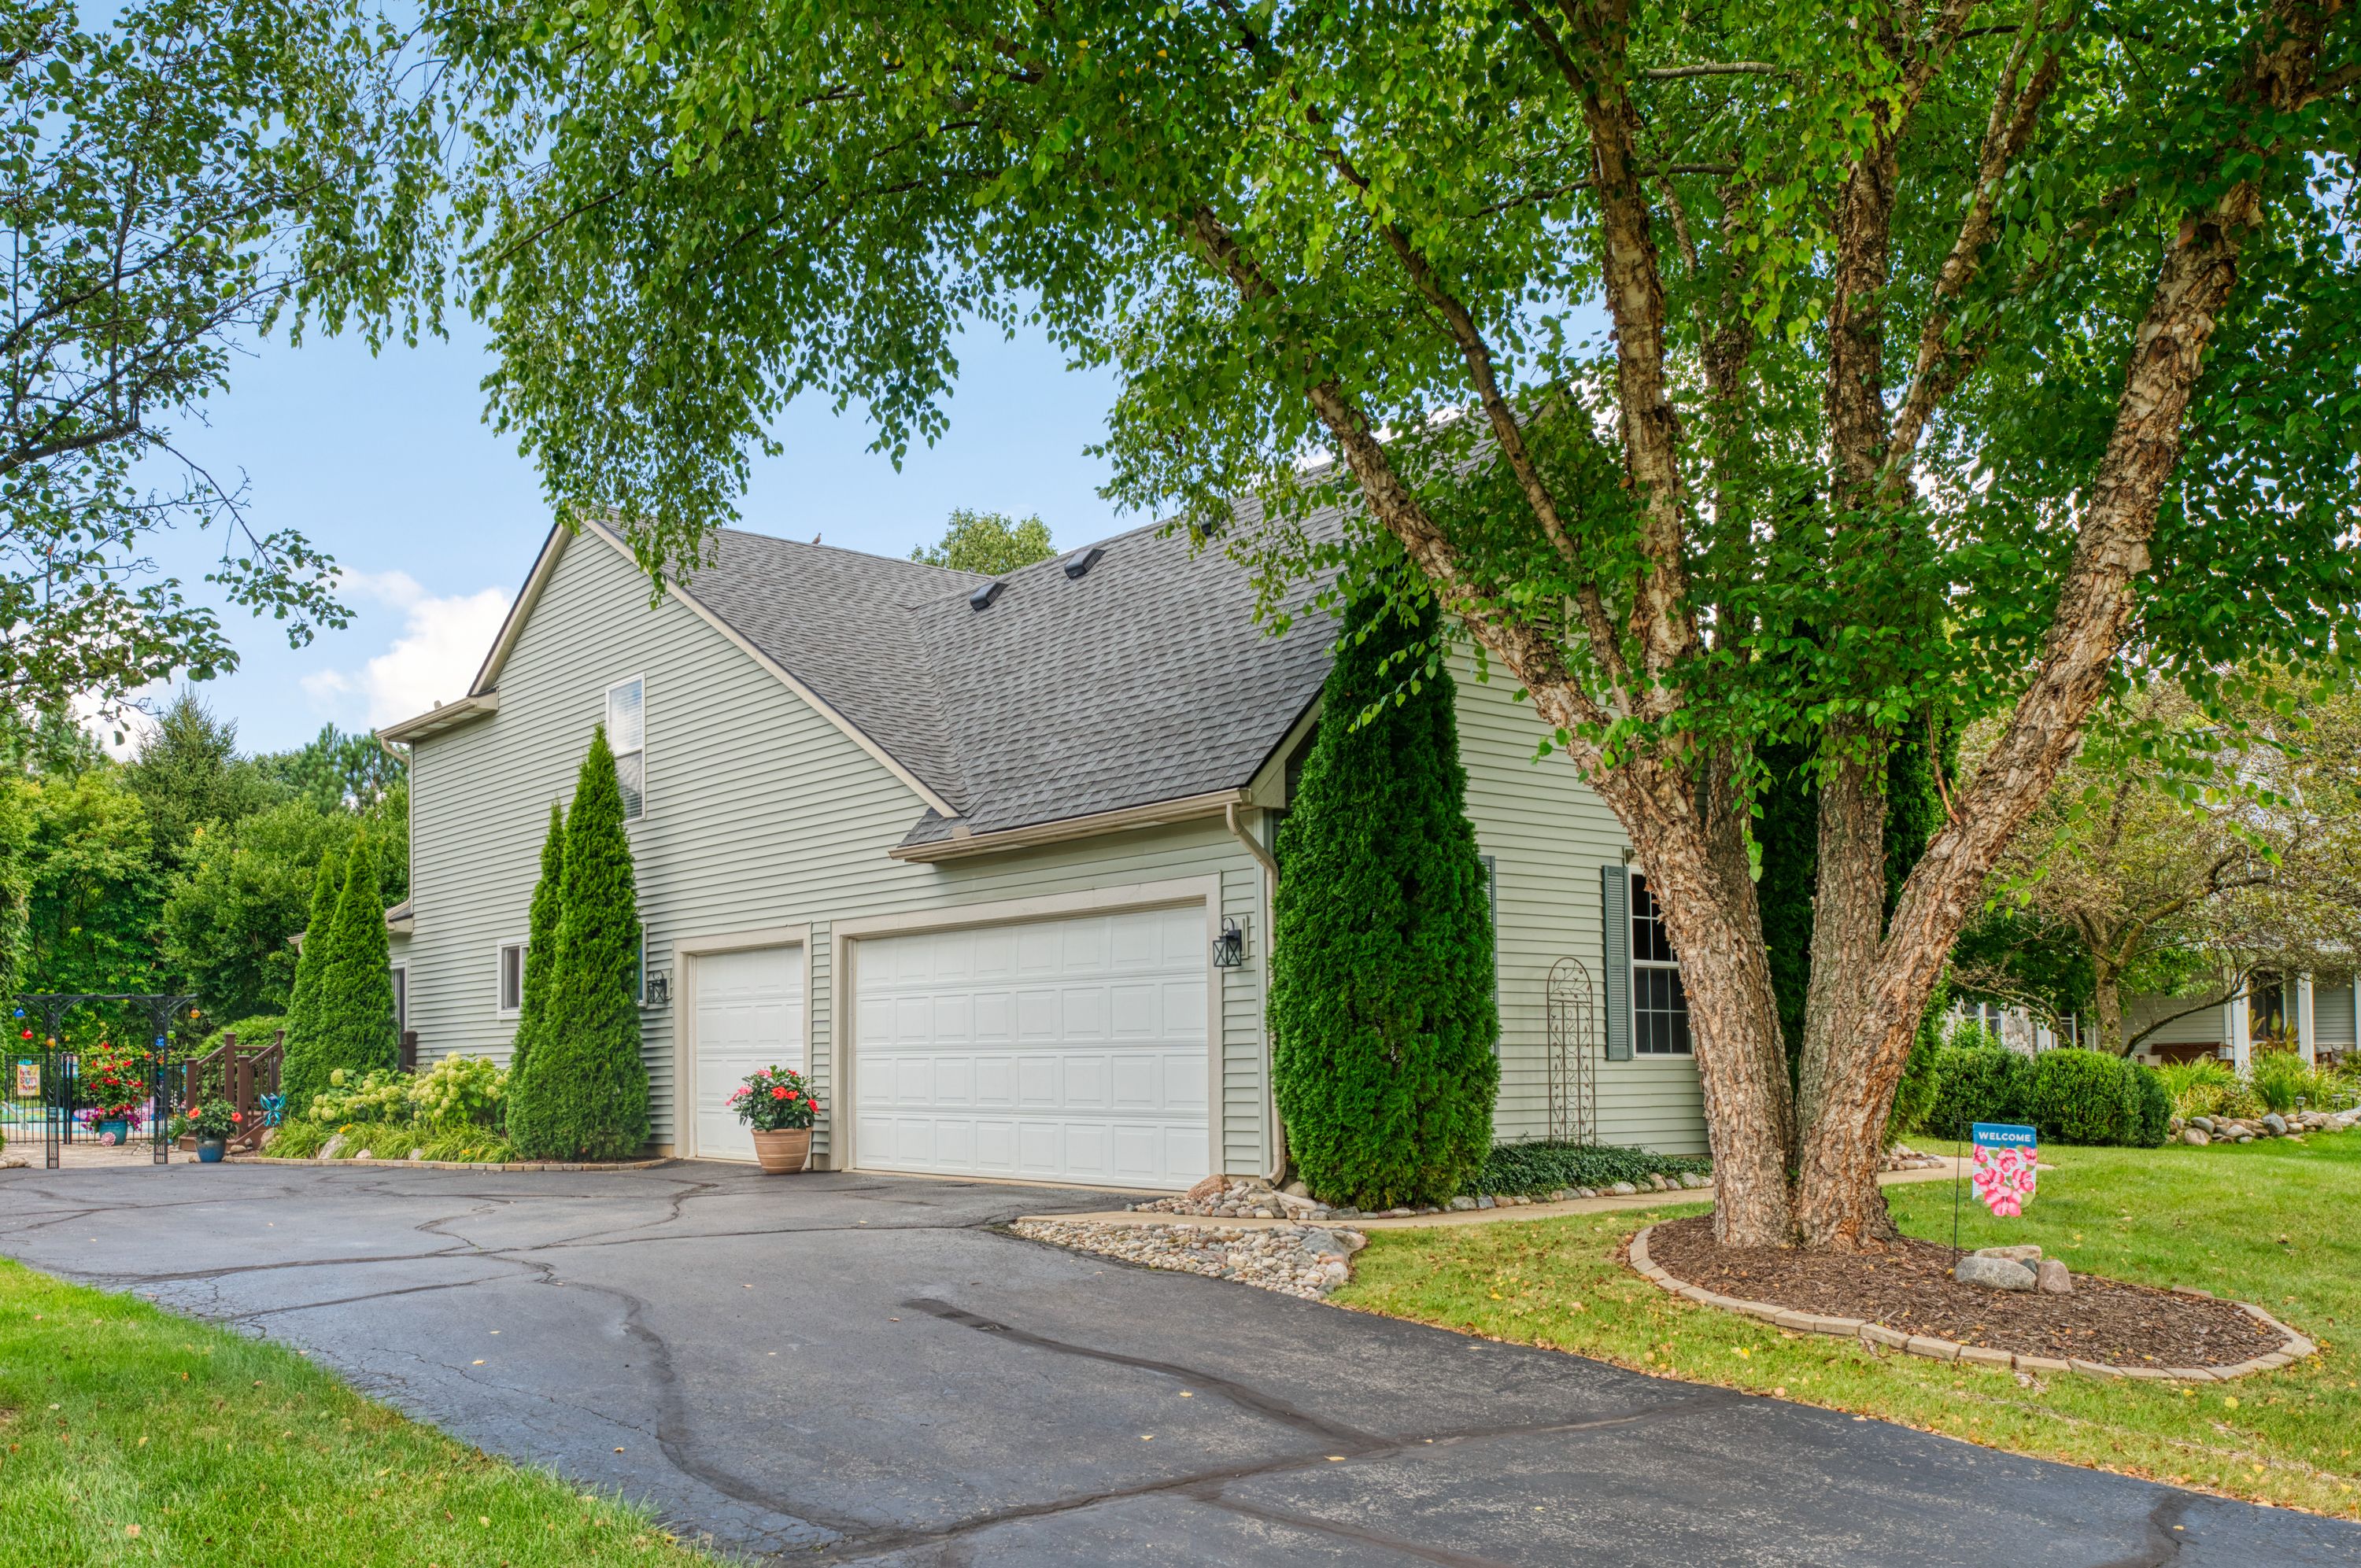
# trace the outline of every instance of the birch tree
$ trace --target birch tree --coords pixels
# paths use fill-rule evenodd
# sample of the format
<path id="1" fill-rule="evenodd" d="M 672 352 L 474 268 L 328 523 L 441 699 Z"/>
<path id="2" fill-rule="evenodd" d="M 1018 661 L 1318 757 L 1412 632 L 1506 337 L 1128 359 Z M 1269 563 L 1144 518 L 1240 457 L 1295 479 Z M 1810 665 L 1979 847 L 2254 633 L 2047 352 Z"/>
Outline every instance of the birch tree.
<path id="1" fill-rule="evenodd" d="M 540 461 L 554 504 L 622 515 L 643 566 L 693 572 L 788 399 L 809 392 L 865 407 L 889 453 L 942 430 L 962 325 L 1033 326 L 1121 379 L 1105 444 L 1118 501 L 1177 513 L 1268 572 L 1373 576 L 1382 543 L 1415 565 L 1404 586 L 1531 702 L 1537 740 L 1580 771 L 1628 831 L 1685 964 L 1725 1243 L 1872 1249 L 1894 1234 L 1874 1180 L 1880 1133 L 1917 1020 L 1989 873 L 2070 757 L 2126 652 L 2191 685 L 2254 647 L 2317 652 L 2351 623 L 2354 363 L 2351 158 L 2361 60 L 2346 0 L 1859 0 L 1667 5 L 1637 0 L 1104 0 L 1033 4 L 460 0 L 434 14 L 452 119 L 467 126 L 443 247 L 403 242 L 341 302 L 381 321 L 451 289 L 492 326 L 492 411 Z M 1817 897 L 1798 1082 L 1792 1093 L 1751 871 L 1757 746 L 1806 743 L 1818 778 Z M 1883 764 L 1902 732 L 1935 712 L 1999 718 L 1998 735 L 1886 912 Z M 1329 501 L 1350 503 L 1341 546 L 1293 524 Z M 1268 503 L 1258 531 L 1235 523 L 1240 496 Z"/>

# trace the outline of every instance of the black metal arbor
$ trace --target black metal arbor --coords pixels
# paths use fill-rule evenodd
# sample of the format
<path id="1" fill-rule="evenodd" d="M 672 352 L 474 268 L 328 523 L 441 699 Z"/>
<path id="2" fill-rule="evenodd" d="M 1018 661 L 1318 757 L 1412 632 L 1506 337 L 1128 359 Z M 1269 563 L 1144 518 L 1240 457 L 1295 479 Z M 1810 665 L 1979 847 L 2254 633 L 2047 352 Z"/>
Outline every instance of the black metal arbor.
<path id="1" fill-rule="evenodd" d="M 81 1073 L 81 1053 L 60 1041 L 63 1020 L 81 1007 L 115 1003 L 144 1016 L 151 1030 L 142 1056 L 140 1084 L 146 1092 L 148 1126 L 156 1165 L 169 1161 L 170 1102 L 167 1091 L 172 1025 L 181 1017 L 197 1017 L 194 995 L 172 993 L 28 993 L 18 996 L 14 1014 L 18 1036 L 10 1054 L 5 1102 L 11 1133 L 36 1122 L 41 1130 L 45 1168 L 58 1168 L 62 1146 L 73 1141 L 75 1113 L 85 1106 L 88 1092 Z"/>

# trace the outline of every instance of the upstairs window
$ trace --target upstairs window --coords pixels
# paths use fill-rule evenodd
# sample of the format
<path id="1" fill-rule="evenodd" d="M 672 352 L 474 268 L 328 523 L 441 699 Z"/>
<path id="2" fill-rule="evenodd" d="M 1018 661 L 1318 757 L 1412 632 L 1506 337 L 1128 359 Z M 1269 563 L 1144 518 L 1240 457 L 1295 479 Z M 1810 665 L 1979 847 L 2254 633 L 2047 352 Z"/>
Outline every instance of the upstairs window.
<path id="1" fill-rule="evenodd" d="M 1631 908 L 1634 1054 L 1686 1055 L 1692 1052 L 1688 1014 L 1679 965 L 1657 905 L 1642 874 L 1632 874 Z"/>
<path id="2" fill-rule="evenodd" d="M 635 678 L 610 686 L 607 693 L 606 733 L 616 762 L 626 821 L 637 820 L 642 815 L 644 795 L 644 679 Z"/>

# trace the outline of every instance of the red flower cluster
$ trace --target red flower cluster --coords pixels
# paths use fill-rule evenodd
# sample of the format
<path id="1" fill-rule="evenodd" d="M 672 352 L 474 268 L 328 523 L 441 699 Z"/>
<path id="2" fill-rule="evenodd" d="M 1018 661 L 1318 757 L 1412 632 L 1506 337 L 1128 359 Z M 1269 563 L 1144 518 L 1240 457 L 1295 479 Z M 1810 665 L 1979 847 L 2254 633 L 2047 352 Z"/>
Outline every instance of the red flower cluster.
<path id="1" fill-rule="evenodd" d="M 754 1130 L 772 1131 L 810 1128 L 821 1107 L 799 1072 L 774 1066 L 751 1075 L 726 1098 L 741 1121 Z"/>

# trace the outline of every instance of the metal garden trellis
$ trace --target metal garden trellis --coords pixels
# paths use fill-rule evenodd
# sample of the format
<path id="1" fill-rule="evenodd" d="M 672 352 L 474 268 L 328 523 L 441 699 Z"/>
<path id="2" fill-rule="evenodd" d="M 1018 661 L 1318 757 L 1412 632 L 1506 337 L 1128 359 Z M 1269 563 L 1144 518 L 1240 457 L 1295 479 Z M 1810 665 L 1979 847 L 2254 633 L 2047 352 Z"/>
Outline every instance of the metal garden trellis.
<path id="1" fill-rule="evenodd" d="M 1596 997 L 1587 968 L 1577 959 L 1568 956 L 1554 962 L 1546 979 L 1546 1058 L 1548 1075 L 1549 1138 L 1552 1142 L 1587 1145 L 1595 1143 L 1598 1137 L 1595 1054 L 1597 1021 Z"/>

